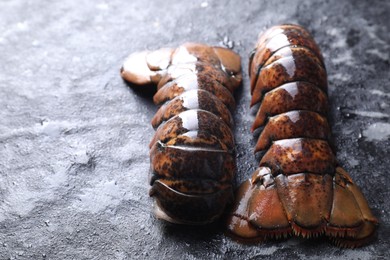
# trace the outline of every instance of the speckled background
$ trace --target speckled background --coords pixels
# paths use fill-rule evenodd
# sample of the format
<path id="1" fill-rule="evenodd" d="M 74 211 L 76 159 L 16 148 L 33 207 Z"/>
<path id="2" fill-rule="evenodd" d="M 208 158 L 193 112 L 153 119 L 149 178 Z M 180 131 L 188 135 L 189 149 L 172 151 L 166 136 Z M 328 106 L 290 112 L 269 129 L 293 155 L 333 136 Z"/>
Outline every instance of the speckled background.
<path id="1" fill-rule="evenodd" d="M 157 1 L 75 1 L 55 1 L 1 0 L 0 5 L 0 259 L 156 259 L 160 258 L 183 259 L 276 259 L 285 258 L 318 259 L 372 259 L 385 258 L 390 255 L 390 207 L 389 200 L 390 136 L 389 1 L 290 0 L 286 1 L 212 1 L 208 0 L 186 1 L 161 0 Z M 156 109 L 148 96 L 128 88 L 118 74 L 123 59 L 132 51 L 178 45 L 187 41 L 193 41 L 232 47 L 243 57 L 244 80 L 243 89 L 237 92 L 238 107 L 235 114 L 238 170 L 237 183 L 249 177 L 258 163 L 251 150 L 255 141 L 249 131 L 254 114 L 249 108 L 249 90 L 246 59 L 259 33 L 269 26 L 287 22 L 300 24 L 308 28 L 322 49 L 328 71 L 332 128 L 340 162 L 351 174 L 363 191 L 380 223 L 377 240 L 365 247 L 354 250 L 338 249 L 323 239 L 315 240 L 291 239 L 284 241 L 248 246 L 238 244 L 224 235 L 222 223 L 204 227 L 177 227 L 157 221 L 151 213 L 152 201 L 148 196 L 147 172 L 149 168 L 148 143 L 154 132 L 149 123 Z"/>

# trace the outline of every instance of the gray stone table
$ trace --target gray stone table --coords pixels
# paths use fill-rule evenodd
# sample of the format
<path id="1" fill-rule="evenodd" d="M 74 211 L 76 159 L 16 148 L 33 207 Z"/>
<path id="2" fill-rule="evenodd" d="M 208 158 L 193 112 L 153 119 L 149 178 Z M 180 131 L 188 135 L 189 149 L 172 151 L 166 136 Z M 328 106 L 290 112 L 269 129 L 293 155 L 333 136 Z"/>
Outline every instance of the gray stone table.
<path id="1" fill-rule="evenodd" d="M 373 259 L 390 257 L 390 191 L 390 108 L 389 29 L 390 1 L 291 0 L 287 1 L 218 1 L 204 0 L 184 1 L 162 0 L 97 1 L 77 0 L 63 1 L 1 0 L 0 5 L 0 259 L 277 259 L 286 258 L 319 259 Z M 194 41 L 231 47 L 243 57 L 244 80 L 242 90 L 237 92 L 238 108 L 235 114 L 238 170 L 237 184 L 247 178 L 259 163 L 251 151 L 255 141 L 249 130 L 254 114 L 249 108 L 248 55 L 259 33 L 269 26 L 287 22 L 302 24 L 313 34 L 324 55 L 329 78 L 330 115 L 339 161 L 351 174 L 363 191 L 380 223 L 377 240 L 365 247 L 354 250 L 339 249 L 323 239 L 311 240 L 297 239 L 253 245 L 241 245 L 226 237 L 221 223 L 205 227 L 185 227 L 169 225 L 155 219 L 151 213 L 152 201 L 148 196 L 148 172 L 149 166 L 148 143 L 154 132 L 149 123 L 156 109 L 149 96 L 140 94 L 127 86 L 119 76 L 119 69 L 124 58 L 132 51 L 178 45 L 188 41 Z"/>

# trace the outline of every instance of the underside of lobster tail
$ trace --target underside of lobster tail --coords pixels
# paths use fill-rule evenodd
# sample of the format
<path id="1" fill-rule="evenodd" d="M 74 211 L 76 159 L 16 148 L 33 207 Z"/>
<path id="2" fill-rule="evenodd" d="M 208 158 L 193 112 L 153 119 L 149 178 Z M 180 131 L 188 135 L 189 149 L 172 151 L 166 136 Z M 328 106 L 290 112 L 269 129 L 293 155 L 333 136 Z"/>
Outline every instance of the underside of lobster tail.
<path id="1" fill-rule="evenodd" d="M 269 29 L 259 39 L 254 52 L 250 58 L 249 72 L 251 77 L 251 90 L 252 98 L 251 105 L 260 103 L 251 131 L 261 129 L 254 151 L 263 153 L 259 166 L 250 179 L 243 183 L 237 191 L 235 204 L 228 220 L 228 230 L 236 238 L 246 241 L 261 241 L 271 238 L 280 238 L 290 236 L 311 237 L 326 236 L 338 246 L 351 248 L 365 245 L 374 235 L 378 222 L 371 212 L 366 200 L 347 172 L 338 166 L 331 143 L 331 131 L 327 118 L 328 110 L 326 70 L 320 50 L 308 32 L 302 27 L 295 25 L 281 25 Z"/>

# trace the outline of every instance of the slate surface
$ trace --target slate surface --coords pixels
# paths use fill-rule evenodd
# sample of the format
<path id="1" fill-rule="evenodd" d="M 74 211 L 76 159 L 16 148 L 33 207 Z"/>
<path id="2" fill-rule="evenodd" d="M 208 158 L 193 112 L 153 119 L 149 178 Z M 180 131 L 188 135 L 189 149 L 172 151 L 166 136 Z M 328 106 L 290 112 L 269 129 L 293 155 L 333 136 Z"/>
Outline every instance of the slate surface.
<path id="1" fill-rule="evenodd" d="M 212 1 L 208 0 L 188 1 L 161 0 L 157 1 L 44 1 L 2 0 L 0 4 L 0 259 L 155 259 L 159 258 L 184 259 L 278 259 L 283 258 L 376 259 L 389 257 L 390 217 L 389 193 L 390 144 L 389 29 L 390 1 L 339 1 L 335 0 L 315 1 Z M 235 114 L 236 125 L 237 157 L 239 168 L 237 183 L 249 177 L 258 162 L 251 152 L 255 141 L 248 130 L 254 117 L 249 108 L 248 76 L 246 72 L 248 55 L 259 33 L 269 26 L 287 22 L 301 24 L 311 31 L 322 50 L 328 71 L 332 127 L 338 152 L 338 158 L 360 186 L 381 223 L 377 240 L 365 247 L 355 250 L 338 249 L 324 240 L 292 239 L 252 246 L 240 245 L 225 236 L 221 224 L 200 228 L 171 226 L 156 220 L 151 213 L 152 202 L 148 195 L 147 173 L 149 168 L 148 143 L 154 132 L 149 122 L 156 110 L 149 97 L 128 88 L 119 76 L 119 69 L 124 58 L 133 51 L 179 45 L 187 40 L 233 47 L 243 58 L 244 79 L 243 89 L 237 93 L 238 108 Z"/>

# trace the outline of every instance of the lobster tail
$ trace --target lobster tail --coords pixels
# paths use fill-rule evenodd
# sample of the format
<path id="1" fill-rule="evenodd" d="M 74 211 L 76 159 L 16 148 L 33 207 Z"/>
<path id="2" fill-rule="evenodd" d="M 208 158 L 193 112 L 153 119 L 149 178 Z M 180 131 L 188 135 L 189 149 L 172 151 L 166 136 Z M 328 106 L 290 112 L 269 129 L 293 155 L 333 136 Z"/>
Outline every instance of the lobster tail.
<path id="1" fill-rule="evenodd" d="M 156 104 L 162 104 L 152 120 L 152 125 L 156 130 L 155 134 L 150 143 L 150 159 L 151 163 L 150 180 L 151 187 L 149 195 L 155 198 L 155 213 L 157 217 L 173 223 L 188 224 L 203 224 L 211 222 L 221 216 L 227 204 L 231 202 L 233 198 L 232 182 L 235 175 L 236 165 L 232 129 L 233 123 L 231 113 L 234 109 L 235 103 L 233 93 L 241 82 L 241 65 L 239 56 L 230 50 L 218 47 L 210 47 L 202 44 L 188 43 L 174 49 L 161 49 L 156 51 L 135 53 L 130 55 L 121 69 L 121 75 L 126 81 L 140 85 L 154 84 L 158 87 L 153 99 Z"/>
<path id="2" fill-rule="evenodd" d="M 263 127 L 254 151 L 265 151 L 258 167 L 251 179 L 243 183 L 237 193 L 236 203 L 229 218 L 228 229 L 235 236 L 244 240 L 264 240 L 268 238 L 276 238 L 294 235 L 305 237 L 324 235 L 328 237 L 338 245 L 344 247 L 358 247 L 367 242 L 375 232 L 378 221 L 372 214 L 364 197 L 349 175 L 338 165 L 330 143 L 331 133 L 327 118 L 328 103 L 327 98 L 327 76 L 322 56 L 316 43 L 305 29 L 296 25 L 281 25 L 267 30 L 259 39 L 255 49 L 250 58 L 249 71 L 251 82 L 252 105 L 260 103 L 251 131 Z"/>

